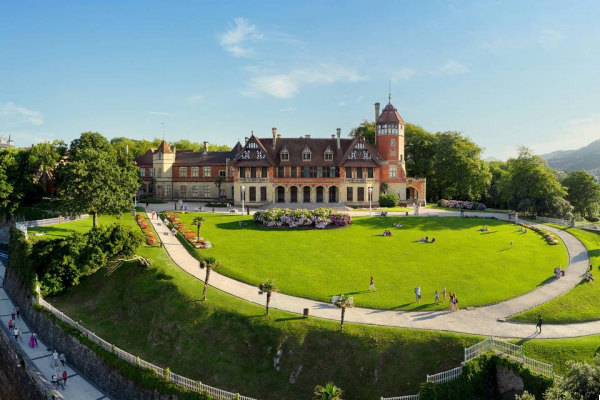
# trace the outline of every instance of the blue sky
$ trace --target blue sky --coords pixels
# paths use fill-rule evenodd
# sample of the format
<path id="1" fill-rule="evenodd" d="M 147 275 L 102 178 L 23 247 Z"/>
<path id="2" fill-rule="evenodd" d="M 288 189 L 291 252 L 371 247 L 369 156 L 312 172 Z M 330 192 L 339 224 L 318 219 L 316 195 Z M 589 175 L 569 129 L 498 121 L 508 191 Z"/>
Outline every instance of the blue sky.
<path id="1" fill-rule="evenodd" d="M 11 134 L 19 146 L 59 138 L 69 142 L 84 131 L 98 131 L 108 137 L 152 138 L 161 135 L 163 122 L 168 140 L 186 139 L 232 145 L 252 132 L 265 137 L 275 125 L 283 136 L 311 135 L 327 137 L 339 126 L 345 134 L 364 119 L 374 118 L 373 102 L 387 103 L 389 82 L 392 78 L 392 100 L 406 121 L 416 123 L 431 131 L 459 130 L 487 149 L 484 155 L 505 158 L 514 154 L 517 145 L 528 145 L 539 153 L 580 147 L 600 137 L 600 2 L 508 1 L 355 2 L 351 1 L 253 2 L 145 1 L 59 2 L 0 2 L 0 134 Z"/>

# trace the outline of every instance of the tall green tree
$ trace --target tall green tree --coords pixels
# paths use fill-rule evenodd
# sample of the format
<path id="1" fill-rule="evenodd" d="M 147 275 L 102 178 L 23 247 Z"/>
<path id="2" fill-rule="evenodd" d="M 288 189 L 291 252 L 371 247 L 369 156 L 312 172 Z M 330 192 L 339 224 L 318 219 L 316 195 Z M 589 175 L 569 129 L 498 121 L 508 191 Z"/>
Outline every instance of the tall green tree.
<path id="1" fill-rule="evenodd" d="M 488 168 L 490 172 L 491 176 L 490 184 L 487 192 L 483 199 L 483 200 L 488 207 L 506 209 L 507 207 L 506 202 L 502 195 L 500 186 L 502 181 L 507 173 L 508 166 L 506 162 L 502 161 L 492 161 L 488 163 Z"/>
<path id="2" fill-rule="evenodd" d="M 564 198 L 566 194 L 566 190 L 558 181 L 556 176 L 548 166 L 545 160 L 534 154 L 528 147 L 518 147 L 518 156 L 515 158 L 510 158 L 507 162 L 507 171 L 500 183 L 500 189 L 503 198 L 511 208 L 530 213 L 536 213 L 538 208 L 543 209 L 543 205 L 555 202 L 555 199 Z"/>
<path id="3" fill-rule="evenodd" d="M 39 171 L 48 172 L 53 171 L 56 167 L 56 165 L 62 156 L 64 156 L 67 150 L 67 146 L 63 140 L 56 140 L 52 142 L 44 142 L 33 145 L 28 152 L 28 162 L 32 173 L 35 173 Z"/>
<path id="4" fill-rule="evenodd" d="M 584 217 L 591 219 L 597 215 L 600 202 L 600 186 L 595 181 L 594 177 L 585 171 L 570 171 L 562 182 L 562 183 L 567 189 L 567 195 L 566 199 L 571 203 L 577 213 Z"/>
<path id="5" fill-rule="evenodd" d="M 418 177 L 427 177 L 432 175 L 434 171 L 435 152 L 436 136 L 417 125 L 408 123 L 405 126 L 405 160 L 407 172 L 409 176 Z"/>
<path id="6" fill-rule="evenodd" d="M 367 143 L 374 145 L 376 140 L 375 131 L 375 123 L 367 120 L 363 120 L 363 122 L 359 126 L 352 129 L 349 136 L 354 138 L 357 137 L 363 137 Z"/>
<path id="7" fill-rule="evenodd" d="M 119 213 L 132 207 L 132 199 L 140 184 L 138 172 L 133 162 L 133 154 L 118 154 L 114 147 L 101 135 L 97 133 L 87 132 L 71 143 L 68 162 L 58 169 L 58 181 L 60 205 L 61 211 L 67 215 L 80 215 L 86 213 L 93 214 L 93 226 L 98 227 L 98 215 L 108 213 L 112 214 Z"/>
<path id="8" fill-rule="evenodd" d="M 577 400 L 596 399 L 600 393 L 600 362 L 596 359 L 594 363 L 577 362 L 573 361 L 567 361 L 568 369 L 567 374 L 562 377 L 558 377 L 554 385 L 544 394 L 544 399 L 549 400 Z"/>

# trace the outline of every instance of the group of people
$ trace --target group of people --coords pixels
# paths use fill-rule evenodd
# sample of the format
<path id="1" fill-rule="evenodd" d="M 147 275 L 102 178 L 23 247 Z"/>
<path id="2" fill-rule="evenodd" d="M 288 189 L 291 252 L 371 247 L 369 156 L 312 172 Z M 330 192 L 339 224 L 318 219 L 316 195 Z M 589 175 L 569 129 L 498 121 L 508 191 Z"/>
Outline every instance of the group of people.
<path id="1" fill-rule="evenodd" d="M 175 202 L 175 211 L 177 211 L 177 206 L 179 203 L 180 207 L 180 210 L 185 211 L 187 210 L 187 203 L 185 202 L 179 201 L 181 202 Z"/>
<path id="2" fill-rule="evenodd" d="M 586 282 L 595 281 L 592 273 L 593 267 L 591 263 L 589 266 L 589 268 L 584 275 L 584 280 L 585 278 Z"/>
<path id="3" fill-rule="evenodd" d="M 557 279 L 565 275 L 565 270 L 562 269 L 560 265 L 554 269 L 554 274 Z"/>
<path id="4" fill-rule="evenodd" d="M 519 228 L 519 232 L 526 233 L 528 232 L 527 228 L 524 227 L 520 225 Z"/>
<path id="5" fill-rule="evenodd" d="M 434 294 L 434 298 L 435 304 L 440 304 L 440 302 L 446 302 L 447 294 L 449 299 L 450 307 L 451 312 L 458 311 L 460 306 L 458 306 L 459 302 L 455 293 L 449 292 L 448 294 L 444 285 L 441 292 L 436 289 Z M 416 303 L 420 303 L 421 299 L 421 288 L 419 284 L 414 290 Z M 371 280 L 373 283 L 373 279 L 371 276 Z"/>
<path id="6" fill-rule="evenodd" d="M 486 226 L 484 226 L 479 230 L 483 232 L 488 232 L 489 230 L 490 229 Z"/>
<path id="7" fill-rule="evenodd" d="M 423 237 L 422 235 L 421 239 L 417 240 L 420 242 L 427 243 L 435 243 L 436 241 L 435 237 L 432 237 L 431 242 L 428 237 L 428 236 Z"/>
<path id="8" fill-rule="evenodd" d="M 58 389 L 59 387 L 65 390 L 65 386 L 67 382 L 68 374 L 63 368 L 62 376 L 58 367 L 60 362 L 64 368 L 66 364 L 66 358 L 64 353 L 58 354 L 57 350 L 54 350 L 52 357 L 52 366 L 56 369 L 52 376 L 52 382 L 54 386 Z"/>
<path id="9" fill-rule="evenodd" d="M 382 236 L 386 237 L 391 236 L 393 236 L 393 233 L 392 232 L 388 230 L 384 230 L 382 234 Z"/>

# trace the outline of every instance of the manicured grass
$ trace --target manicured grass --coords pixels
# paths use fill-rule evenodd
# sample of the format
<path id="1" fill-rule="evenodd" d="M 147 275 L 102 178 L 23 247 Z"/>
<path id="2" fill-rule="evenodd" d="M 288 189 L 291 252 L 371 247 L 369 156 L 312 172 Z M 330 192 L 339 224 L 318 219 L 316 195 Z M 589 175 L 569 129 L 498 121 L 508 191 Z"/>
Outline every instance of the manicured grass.
<path id="1" fill-rule="evenodd" d="M 567 264 L 567 252 L 563 245 L 549 246 L 541 236 L 534 233 L 523 234 L 513 225 L 498 220 L 450 217 L 373 218 L 365 217 L 354 218 L 354 225 L 343 229 L 313 230 L 289 230 L 255 226 L 250 217 L 200 213 L 206 218 L 201 235 L 215 246 L 211 250 L 193 250 L 199 255 L 216 257 L 221 263 L 218 272 L 238 280 L 257 285 L 267 279 L 275 279 L 281 291 L 288 294 L 330 302 L 332 295 L 343 293 L 352 295 L 359 306 L 387 309 L 438 309 L 447 306 L 433 304 L 434 291 L 445 285 L 448 291 L 457 293 L 462 306 L 479 306 L 506 299 L 526 292 L 552 278 L 552 268 L 558 263 Z M 419 304 L 414 303 L 414 287 L 421 285 L 423 301 Z M 423 236 L 436 237 L 436 244 L 428 244 L 417 241 Z M 190 227 L 195 213 L 179 214 Z M 374 276 L 377 292 L 368 292 L 370 276 Z M 386 228 L 394 233 L 393 237 L 379 236 Z M 240 229 L 238 221 L 249 221 L 248 227 Z M 482 225 L 489 226 L 490 232 L 479 232 Z M 393 222 L 404 223 L 402 228 L 392 227 Z M 510 248 L 511 240 L 516 244 Z"/>
<path id="2" fill-rule="evenodd" d="M 587 282 L 583 280 L 578 285 L 566 294 L 547 303 L 511 317 L 512 320 L 524 322 L 533 322 L 537 319 L 538 313 L 542 315 L 545 323 L 567 323 L 591 321 L 600 319 L 600 282 L 597 281 Z M 570 233 L 579 239 L 584 245 L 588 251 L 590 261 L 594 267 L 593 272 L 595 279 L 600 279 L 600 234 L 598 233 L 577 228 L 560 226 L 559 225 L 547 224 L 563 230 Z"/>
<path id="3" fill-rule="evenodd" d="M 85 219 L 58 224 L 32 228 L 27 228 L 32 238 L 39 239 L 49 239 L 62 238 L 68 236 L 74 232 L 79 232 L 83 233 L 88 231 L 92 228 L 93 222 L 93 217 L 91 216 Z M 101 215 L 98 217 L 99 221 L 99 225 L 105 225 L 117 223 L 133 226 L 137 226 L 137 225 L 132 217 L 129 213 L 123 213 L 121 217 L 113 215 Z M 35 236 L 31 233 L 44 231 L 45 236 Z"/>
<path id="4" fill-rule="evenodd" d="M 505 213 L 508 211 L 504 210 L 495 209 L 477 210 L 473 210 L 463 209 L 464 212 L 475 213 L 475 214 L 480 213 Z M 461 209 L 444 207 L 433 204 L 430 204 L 426 205 L 426 209 L 427 208 L 443 210 L 454 211 L 461 211 L 459 210 Z"/>
<path id="5" fill-rule="evenodd" d="M 392 207 L 382 207 L 376 206 L 374 205 L 372 209 L 373 211 L 382 212 L 380 211 L 398 212 L 411 211 L 414 209 L 407 207 L 398 207 L 400 206 Z M 369 211 L 369 207 L 361 207 L 359 208 L 353 208 L 352 211 Z"/>

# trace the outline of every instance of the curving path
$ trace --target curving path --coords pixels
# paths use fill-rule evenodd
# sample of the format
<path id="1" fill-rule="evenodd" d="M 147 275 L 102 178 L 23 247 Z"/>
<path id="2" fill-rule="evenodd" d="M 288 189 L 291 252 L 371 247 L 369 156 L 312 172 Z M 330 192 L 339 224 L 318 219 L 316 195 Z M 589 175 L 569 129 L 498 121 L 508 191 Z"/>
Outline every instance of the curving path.
<path id="1" fill-rule="evenodd" d="M 579 283 L 589 264 L 587 250 L 580 241 L 570 234 L 561 230 L 541 225 L 545 229 L 554 233 L 562 239 L 568 249 L 569 263 L 564 277 L 549 283 L 521 296 L 495 304 L 451 313 L 447 311 L 427 311 L 423 312 L 368 309 L 358 307 L 346 310 L 346 322 L 418 329 L 438 330 L 509 338 L 561 338 L 600 334 L 600 321 L 560 325 L 543 325 L 543 334 L 535 335 L 535 327 L 531 324 L 505 322 L 505 318 L 545 303 L 567 292 Z M 150 214 L 147 214 L 172 260 L 185 271 L 202 281 L 206 273 L 198 267 L 198 262 L 159 219 L 152 220 Z M 279 293 L 274 293 L 271 300 L 271 308 L 294 313 L 302 313 L 304 308 L 309 308 L 311 316 L 334 320 L 339 320 L 341 311 L 331 304 L 287 295 Z M 256 287 L 227 277 L 213 271 L 210 280 L 210 285 L 225 292 L 251 302 L 264 305 L 265 296 L 259 295 Z M 458 216 L 459 212 L 440 210 L 426 210 L 421 212 L 421 216 L 433 215 L 442 216 Z M 506 214 L 497 214 L 487 213 L 486 216 L 495 216 L 506 220 Z M 368 212 L 352 212 L 353 216 L 368 215 Z M 404 216 L 406 213 L 389 213 L 390 216 Z"/>

